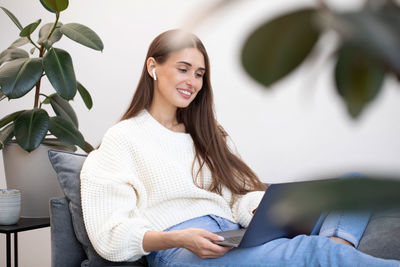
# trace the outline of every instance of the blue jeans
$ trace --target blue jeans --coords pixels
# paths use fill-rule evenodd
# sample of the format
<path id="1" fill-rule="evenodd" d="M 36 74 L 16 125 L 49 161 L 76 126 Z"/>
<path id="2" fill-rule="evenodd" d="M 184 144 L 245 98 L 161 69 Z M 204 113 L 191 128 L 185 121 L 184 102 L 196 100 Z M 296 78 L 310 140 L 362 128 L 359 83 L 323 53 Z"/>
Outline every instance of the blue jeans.
<path id="1" fill-rule="evenodd" d="M 175 248 L 164 250 L 154 251 L 147 256 L 148 261 L 150 266 L 155 267 L 167 266 L 182 267 L 209 266 L 221 267 L 226 266 L 233 267 L 270 266 L 368 266 L 400 266 L 400 262 L 395 260 L 387 260 L 374 257 L 363 253 L 348 245 L 340 244 L 334 242 L 326 236 L 337 235 L 346 239 L 345 236 L 352 239 L 348 240 L 357 246 L 358 242 L 362 236 L 370 216 L 363 214 L 345 214 L 331 213 L 320 218 L 321 222 L 320 233 L 323 235 L 300 235 L 291 239 L 285 238 L 277 239 L 256 247 L 248 248 L 234 248 L 221 257 L 213 259 L 202 259 L 188 250 L 183 248 Z M 239 229 L 239 225 L 228 220 L 214 215 L 207 215 L 182 222 L 165 230 L 165 231 L 180 230 L 190 228 L 200 228 L 205 229 L 211 232 Z"/>

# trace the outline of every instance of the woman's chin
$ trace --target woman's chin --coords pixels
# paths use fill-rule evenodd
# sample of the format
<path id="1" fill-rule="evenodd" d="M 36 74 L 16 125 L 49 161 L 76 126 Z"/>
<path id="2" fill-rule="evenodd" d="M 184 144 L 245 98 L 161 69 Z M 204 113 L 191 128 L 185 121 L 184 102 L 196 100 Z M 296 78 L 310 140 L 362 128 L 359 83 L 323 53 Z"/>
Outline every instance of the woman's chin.
<path id="1" fill-rule="evenodd" d="M 180 102 L 176 103 L 176 107 L 179 108 L 184 108 L 188 107 L 191 103 L 193 101 L 188 101 L 188 100 L 186 101 L 178 101 Z"/>

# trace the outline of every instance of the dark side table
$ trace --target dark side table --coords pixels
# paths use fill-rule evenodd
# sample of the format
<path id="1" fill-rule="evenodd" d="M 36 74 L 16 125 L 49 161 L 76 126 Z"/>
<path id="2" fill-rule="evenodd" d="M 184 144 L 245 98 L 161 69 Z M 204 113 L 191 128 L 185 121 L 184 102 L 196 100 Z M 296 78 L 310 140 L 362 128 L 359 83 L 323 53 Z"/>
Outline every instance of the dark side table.
<path id="1" fill-rule="evenodd" d="M 17 267 L 18 265 L 18 232 L 26 231 L 31 230 L 48 227 L 50 226 L 50 218 L 27 218 L 21 217 L 17 224 L 11 225 L 0 225 L 0 233 L 6 234 L 6 257 L 7 267 L 11 267 L 11 234 L 14 234 L 14 266 Z"/>

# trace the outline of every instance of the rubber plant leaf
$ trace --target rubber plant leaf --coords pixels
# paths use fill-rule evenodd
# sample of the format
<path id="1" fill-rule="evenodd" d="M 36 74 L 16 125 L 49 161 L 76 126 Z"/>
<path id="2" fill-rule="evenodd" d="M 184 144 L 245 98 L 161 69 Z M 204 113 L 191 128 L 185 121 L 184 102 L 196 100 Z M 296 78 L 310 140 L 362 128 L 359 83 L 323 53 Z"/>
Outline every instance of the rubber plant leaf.
<path id="1" fill-rule="evenodd" d="M 10 124 L 2 130 L 0 132 L 0 149 L 3 149 L 6 144 L 11 140 L 14 135 L 14 124 Z"/>
<path id="2" fill-rule="evenodd" d="M 77 84 L 73 67 L 72 59 L 68 52 L 64 50 L 52 47 L 46 54 L 43 59 L 43 66 L 47 77 L 54 88 L 58 94 L 62 97 L 67 100 L 71 100 L 75 96 L 77 89 Z"/>
<path id="3" fill-rule="evenodd" d="M 20 37 L 27 37 L 31 35 L 31 33 L 33 33 L 41 22 L 41 19 L 40 19 L 35 22 L 28 25 L 22 29 L 20 33 Z"/>
<path id="4" fill-rule="evenodd" d="M 313 215 L 322 211 L 332 210 L 351 211 L 379 211 L 387 209 L 398 208 L 400 205 L 400 177 L 389 177 L 386 175 L 375 175 L 372 177 L 366 177 L 345 179 L 341 178 L 321 180 L 302 184 L 305 186 L 299 186 L 294 190 L 287 191 L 281 196 L 282 201 L 277 201 L 277 203 L 273 208 L 277 218 L 281 218 L 288 221 L 299 221 L 304 220 Z M 282 220 L 281 223 L 286 223 Z"/>
<path id="5" fill-rule="evenodd" d="M 1 128 L 10 123 L 11 122 L 12 122 L 22 114 L 25 110 L 21 110 L 23 111 L 18 111 L 10 114 L 6 116 L 0 120 L 0 128 Z"/>
<path id="6" fill-rule="evenodd" d="M 64 99 L 57 94 L 56 93 L 49 96 L 50 102 L 51 105 L 55 113 L 59 116 L 69 121 L 77 128 L 78 128 L 78 119 L 76 114 L 71 105 Z"/>
<path id="7" fill-rule="evenodd" d="M 89 110 L 92 108 L 93 104 L 93 102 L 90 94 L 86 88 L 78 81 L 77 84 L 77 89 L 83 100 L 86 106 Z"/>
<path id="8" fill-rule="evenodd" d="M 87 144 L 79 130 L 75 128 L 73 124 L 67 120 L 64 119 L 60 117 L 52 117 L 51 116 L 50 121 L 49 131 L 60 140 L 67 143 L 81 147 L 84 151 L 89 153 L 91 151 Z"/>
<path id="9" fill-rule="evenodd" d="M 25 150 L 30 152 L 39 146 L 48 131 L 49 125 L 49 117 L 46 111 L 42 109 L 35 108 L 24 112 L 16 119 L 14 123 L 15 127 L 14 131 L 17 143 Z"/>
<path id="10" fill-rule="evenodd" d="M 47 38 L 54 24 L 55 23 L 48 23 L 44 25 L 43 25 L 39 31 L 39 37 L 38 42 L 39 44 L 43 44 L 46 39 L 47 41 Z M 48 41 L 48 45 L 52 46 L 53 44 L 61 39 L 63 35 L 60 30 L 60 28 L 62 25 L 62 23 L 58 22 L 56 28 L 52 34 Z"/>
<path id="11" fill-rule="evenodd" d="M 9 99 L 13 99 L 18 98 L 24 95 L 30 91 L 40 79 L 43 72 L 42 59 L 38 58 L 30 58 L 26 59 L 17 59 L 10 62 L 6 64 L 0 68 L 0 86 L 2 91 Z"/>
<path id="12" fill-rule="evenodd" d="M 50 12 L 55 13 L 57 13 L 57 11 L 49 8 L 45 3 L 44 0 L 40 0 L 40 2 L 44 8 Z"/>
<path id="13" fill-rule="evenodd" d="M 49 146 L 64 147 L 75 152 L 77 149 L 75 145 L 72 145 L 61 141 L 57 139 L 44 139 L 42 142 L 42 144 L 49 145 Z"/>
<path id="14" fill-rule="evenodd" d="M 378 63 L 398 75 L 400 75 L 400 18 L 400 13 L 398 10 L 390 9 L 383 9 L 378 11 L 365 9 L 361 11 L 345 13 L 337 15 L 336 19 L 332 21 L 332 26 L 341 36 L 346 43 L 350 43 L 356 45 L 366 53 L 370 57 L 375 58 Z"/>
<path id="15" fill-rule="evenodd" d="M 21 24 L 18 19 L 14 16 L 12 12 L 11 12 L 7 9 L 5 7 L 1 7 L 0 5 L 0 7 L 9 17 L 20 30 L 24 29 L 23 28 Z"/>
<path id="16" fill-rule="evenodd" d="M 26 37 L 20 37 L 11 44 L 10 47 L 19 47 L 24 45 L 30 42 L 28 38 Z"/>
<path id="17" fill-rule="evenodd" d="M 70 24 L 66 24 L 61 27 L 61 31 L 64 35 L 73 40 L 83 45 L 93 49 L 95 50 L 102 51 L 104 47 L 103 43 L 99 36 L 92 30 L 86 26 L 81 24 L 75 23 L 68 23 Z"/>
<path id="18" fill-rule="evenodd" d="M 66 9 L 67 9 L 69 2 L 68 0 L 41 0 L 42 5 L 48 10 L 52 12 L 60 12 Z"/>
<path id="19" fill-rule="evenodd" d="M 344 44 L 339 50 L 337 57 L 337 61 L 335 69 L 335 80 L 337 91 L 345 103 L 348 111 L 352 118 L 357 118 L 369 103 L 376 98 L 382 86 L 385 74 L 384 70 L 373 60 L 358 47 L 350 44 Z"/>
<path id="20" fill-rule="evenodd" d="M 265 23 L 253 32 L 247 39 L 243 47 L 241 57 L 243 67 L 250 76 L 265 86 L 269 86 L 286 76 L 302 63 L 310 53 L 318 39 L 320 32 L 318 28 L 314 25 L 313 20 L 316 13 L 315 9 L 303 9 L 294 12 L 288 13 Z"/>
<path id="21" fill-rule="evenodd" d="M 0 66 L 4 63 L 10 61 L 20 58 L 29 58 L 29 54 L 24 50 L 16 47 L 11 47 L 7 49 L 0 53 Z"/>

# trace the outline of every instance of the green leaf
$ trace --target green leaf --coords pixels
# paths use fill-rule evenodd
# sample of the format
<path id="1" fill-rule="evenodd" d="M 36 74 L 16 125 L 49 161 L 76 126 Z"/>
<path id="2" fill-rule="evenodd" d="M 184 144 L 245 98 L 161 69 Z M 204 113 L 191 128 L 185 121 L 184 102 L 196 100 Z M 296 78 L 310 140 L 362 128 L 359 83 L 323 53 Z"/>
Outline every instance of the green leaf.
<path id="1" fill-rule="evenodd" d="M 51 98 L 47 97 L 42 101 L 42 104 L 50 104 L 50 99 Z"/>
<path id="2" fill-rule="evenodd" d="M 93 49 L 95 50 L 102 51 L 104 47 L 102 41 L 98 35 L 92 30 L 86 26 L 76 23 L 68 23 L 70 24 L 66 24 L 61 27 L 61 32 L 69 38 L 83 45 Z"/>
<path id="3" fill-rule="evenodd" d="M 11 99 L 19 98 L 29 92 L 35 85 L 39 80 L 43 72 L 42 61 L 40 58 L 30 58 L 28 59 L 17 59 L 6 64 L 0 68 L 0 85 L 1 89 L 6 96 Z"/>
<path id="4" fill-rule="evenodd" d="M 76 114 L 73 109 L 71 105 L 65 100 L 57 94 L 53 94 L 49 96 L 51 106 L 57 115 L 69 121 L 77 128 L 78 128 L 78 120 Z"/>
<path id="5" fill-rule="evenodd" d="M 81 133 L 75 128 L 71 122 L 60 117 L 51 117 L 50 120 L 50 124 L 49 129 L 52 134 L 62 141 L 67 143 L 81 147 L 84 151 L 89 152 L 86 150 L 91 149 L 87 146 L 87 142 L 84 139 Z"/>
<path id="6" fill-rule="evenodd" d="M 18 111 L 10 114 L 6 116 L 0 120 L 0 128 L 1 128 L 13 121 L 17 118 L 24 112 L 26 111 L 24 110 L 20 111 Z"/>
<path id="7" fill-rule="evenodd" d="M 14 124 L 10 124 L 2 130 L 0 132 L 0 149 L 4 148 L 5 145 L 11 140 L 14 135 Z"/>
<path id="8" fill-rule="evenodd" d="M 45 0 L 40 0 L 40 2 L 44 8 L 50 12 L 55 13 L 57 13 L 57 11 L 49 8 L 50 7 L 47 7 L 44 1 Z"/>
<path id="9" fill-rule="evenodd" d="M 384 78 L 384 70 L 361 51 L 363 50 L 357 46 L 346 44 L 341 47 L 338 53 L 338 57 L 335 70 L 335 80 L 337 89 L 339 94 L 343 99 L 347 106 L 348 112 L 353 118 L 357 118 L 365 107 L 377 96 L 382 86 Z"/>
<path id="10" fill-rule="evenodd" d="M 31 33 L 33 33 L 41 22 L 41 19 L 40 19 L 35 22 L 30 24 L 22 29 L 20 33 L 20 37 L 27 37 L 31 35 Z"/>
<path id="11" fill-rule="evenodd" d="M 29 54 L 24 50 L 19 48 L 13 47 L 11 47 L 7 49 L 0 53 L 0 66 L 4 63 L 15 59 L 22 58 L 29 58 Z"/>
<path id="12" fill-rule="evenodd" d="M 15 121 L 15 127 L 14 131 L 17 143 L 25 150 L 29 153 L 39 146 L 44 137 L 45 137 L 49 127 L 49 117 L 46 111 L 42 109 L 36 109 L 26 111 L 21 114 Z"/>
<path id="13" fill-rule="evenodd" d="M 67 9 L 69 2 L 68 0 L 41 0 L 42 5 L 50 11 L 55 11 L 60 12 L 66 9 Z"/>
<path id="14" fill-rule="evenodd" d="M 348 211 L 362 210 L 381 211 L 386 209 L 397 208 L 400 206 L 400 182 L 399 177 L 388 177 L 384 176 L 380 177 L 376 176 L 375 177 L 361 178 L 337 179 L 330 179 L 305 183 L 301 186 L 296 187 L 296 190 L 286 191 L 273 209 L 277 214 L 277 218 L 281 218 L 288 221 L 299 220 L 306 218 L 311 215 L 323 211 L 337 210 Z"/>
<path id="15" fill-rule="evenodd" d="M 41 28 L 39 32 L 39 38 L 38 43 L 41 44 L 46 40 L 54 24 L 55 23 L 48 23 L 41 27 Z M 56 27 L 56 28 L 48 41 L 48 45 L 53 45 L 53 44 L 61 39 L 63 34 L 61 33 L 60 28 L 63 24 L 59 22 Z"/>
<path id="16" fill-rule="evenodd" d="M 30 42 L 28 38 L 26 37 L 21 37 L 19 38 L 13 42 L 10 46 L 10 48 L 13 47 L 19 47 L 24 45 Z"/>
<path id="17" fill-rule="evenodd" d="M 75 152 L 77 149 L 75 145 L 72 145 L 61 141 L 57 139 L 49 139 L 45 138 L 42 142 L 42 144 L 52 146 L 60 147 L 64 147 Z"/>
<path id="18" fill-rule="evenodd" d="M 9 10 L 5 8 L 0 6 L 0 7 L 9 17 L 20 30 L 22 30 L 22 28 L 23 28 L 21 24 L 18 20 Z"/>
<path id="19" fill-rule="evenodd" d="M 308 56 L 318 39 L 319 35 L 319 30 L 314 26 L 313 21 L 316 11 L 313 9 L 304 9 L 289 13 L 274 19 L 266 23 L 253 32 L 247 39 L 242 50 L 242 63 L 244 68 L 252 78 L 264 85 L 269 86 L 285 76 L 295 69 Z"/>
<path id="20" fill-rule="evenodd" d="M 43 66 L 47 77 L 54 88 L 60 96 L 67 100 L 71 100 L 75 96 L 77 89 L 77 84 L 73 67 L 72 59 L 70 55 L 65 51 L 61 49 L 55 48 L 51 48 L 46 54 L 43 59 Z"/>
<path id="21" fill-rule="evenodd" d="M 383 9 L 382 11 L 365 10 L 337 15 L 336 19 L 330 24 L 342 37 L 346 43 L 350 43 L 357 46 L 364 51 L 367 55 L 376 59 L 378 63 L 394 72 L 398 75 L 400 75 L 400 53 L 398 52 L 400 49 L 400 11 Z"/>
<path id="22" fill-rule="evenodd" d="M 92 99 L 89 93 L 85 87 L 79 82 L 77 82 L 77 89 L 83 100 L 86 106 L 90 111 L 91 107 L 92 109 L 93 103 Z"/>

